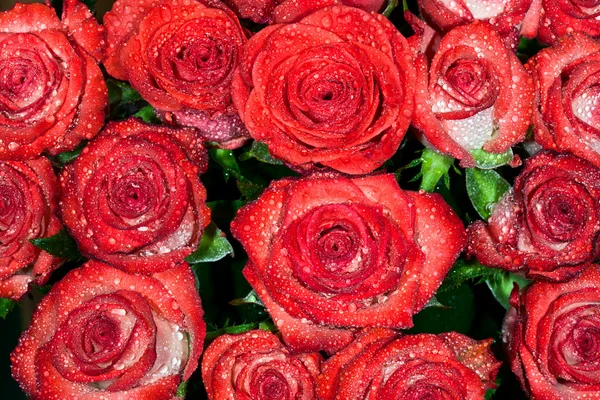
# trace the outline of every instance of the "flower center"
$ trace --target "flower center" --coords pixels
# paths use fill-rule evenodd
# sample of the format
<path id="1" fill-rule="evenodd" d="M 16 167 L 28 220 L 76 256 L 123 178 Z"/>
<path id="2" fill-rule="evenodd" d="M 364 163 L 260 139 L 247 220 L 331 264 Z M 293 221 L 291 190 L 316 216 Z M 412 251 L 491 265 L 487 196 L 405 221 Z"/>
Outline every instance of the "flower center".
<path id="1" fill-rule="evenodd" d="M 258 395 L 252 400 L 284 400 L 289 398 L 289 388 L 284 376 L 279 371 L 273 370 L 269 370 L 260 375 L 258 385 Z"/>
<path id="2" fill-rule="evenodd" d="M 120 179 L 117 184 L 113 187 L 110 197 L 110 201 L 111 209 L 118 215 L 125 218 L 136 218 L 146 213 L 154 203 L 155 193 L 154 189 L 151 184 L 140 176 L 127 176 Z"/>

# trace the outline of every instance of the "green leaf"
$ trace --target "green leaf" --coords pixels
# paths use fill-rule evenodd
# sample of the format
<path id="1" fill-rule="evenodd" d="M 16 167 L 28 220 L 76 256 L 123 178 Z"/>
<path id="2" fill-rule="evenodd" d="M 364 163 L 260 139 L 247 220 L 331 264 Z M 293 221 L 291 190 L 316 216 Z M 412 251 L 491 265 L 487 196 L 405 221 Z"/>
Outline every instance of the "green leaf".
<path id="1" fill-rule="evenodd" d="M 251 183 L 253 182 L 238 181 L 237 186 L 243 196 L 247 201 L 251 201 L 257 199 L 264 190 L 266 188 L 257 184 Z"/>
<path id="2" fill-rule="evenodd" d="M 18 302 L 12 301 L 14 300 L 4 298 L 0 298 L 0 317 L 4 320 L 7 316 L 13 309 L 17 303 Z"/>
<path id="3" fill-rule="evenodd" d="M 281 160 L 273 158 L 266 144 L 258 141 L 254 141 L 251 146 L 250 150 L 240 155 L 239 160 L 244 161 L 254 158 L 262 162 L 275 165 L 283 165 L 283 162 Z"/>
<path id="4" fill-rule="evenodd" d="M 56 257 L 72 261 L 82 260 L 83 258 L 74 239 L 69 235 L 65 229 L 63 229 L 55 235 L 45 238 L 32 239 L 29 241 L 39 248 Z"/>
<path id="5" fill-rule="evenodd" d="M 78 157 L 85 146 L 87 142 L 83 142 L 85 143 L 80 144 L 77 148 L 72 151 L 66 151 L 61 153 L 54 157 L 53 156 L 53 161 L 55 165 L 61 167 L 74 161 Z"/>
<path id="6" fill-rule="evenodd" d="M 238 180 L 245 180 L 242 174 L 234 154 L 231 150 L 215 148 L 208 149 L 211 159 L 221 166 L 223 170 L 224 177 L 227 182 L 229 176 L 232 176 Z"/>
<path id="7" fill-rule="evenodd" d="M 259 323 L 258 328 L 263 330 L 268 331 L 272 333 L 277 333 L 278 331 L 277 327 L 271 322 L 273 321 L 263 321 Z"/>
<path id="8" fill-rule="evenodd" d="M 483 219 L 487 220 L 491 214 L 493 207 L 510 188 L 510 184 L 494 170 L 486 170 L 474 168 L 470 168 L 466 170 L 466 188 L 470 199 L 474 207 Z"/>
<path id="9" fill-rule="evenodd" d="M 482 281 L 497 273 L 498 269 L 489 268 L 484 266 L 475 259 L 467 260 L 461 258 L 456 261 L 452 268 L 448 273 L 438 291 L 438 293 L 453 289 L 454 289 L 465 283 L 476 280 Z"/>
<path id="10" fill-rule="evenodd" d="M 447 306 L 446 308 L 436 307 L 431 307 L 425 308 L 413 317 L 414 326 L 408 333 L 439 333 L 453 331 L 465 334 L 469 333 L 474 318 L 475 310 L 474 295 L 472 290 L 469 285 L 465 284 L 442 293 L 437 293 L 436 297 L 441 303 Z"/>
<path id="11" fill-rule="evenodd" d="M 438 153 L 430 149 L 425 149 L 422 154 L 421 159 L 422 160 L 421 167 L 421 172 L 422 180 L 419 188 L 428 192 L 433 192 L 441 178 L 448 174 L 450 168 L 454 162 L 454 158 Z"/>
<path id="12" fill-rule="evenodd" d="M 443 308 L 449 308 L 449 307 L 439 302 L 439 300 L 435 297 L 437 296 L 433 296 L 429 301 L 424 307 L 425 308 L 423 309 L 432 307 Z"/>
<path id="13" fill-rule="evenodd" d="M 194 264 L 204 262 L 214 262 L 220 260 L 228 255 L 233 255 L 233 247 L 227 239 L 225 234 L 212 222 L 205 228 L 201 241 L 197 250 L 186 258 L 187 263 Z"/>
<path id="14" fill-rule="evenodd" d="M 252 290 L 246 297 L 232 300 L 228 303 L 234 306 L 239 306 L 247 304 L 254 304 L 262 306 L 264 306 L 264 305 L 254 290 Z"/>
<path id="15" fill-rule="evenodd" d="M 189 381 L 185 381 L 181 383 L 177 389 L 176 396 L 177 397 L 185 398 L 187 390 L 188 382 Z"/>
<path id="16" fill-rule="evenodd" d="M 213 330 L 206 333 L 205 341 L 211 341 L 216 339 L 216 338 L 225 334 L 238 334 L 246 332 L 255 329 L 260 325 L 256 322 L 252 323 L 246 323 L 238 325 L 228 325 L 227 321 L 226 324 L 223 328 Z"/>
<path id="17" fill-rule="evenodd" d="M 136 113 L 133 116 L 140 118 L 143 121 L 147 123 L 151 123 L 156 124 L 160 123 L 160 119 L 156 116 L 155 110 L 151 105 L 147 105 L 143 107 Z"/>
<path id="18" fill-rule="evenodd" d="M 108 90 L 109 96 L 109 104 L 113 107 L 118 105 L 134 103 L 143 99 L 141 95 L 126 82 L 120 81 L 113 79 L 108 79 L 106 82 Z"/>
<path id="19" fill-rule="evenodd" d="M 392 13 L 397 6 L 398 6 L 399 2 L 398 0 L 388 0 L 387 5 L 385 9 L 382 14 L 387 17 L 389 18 Z M 403 0 L 403 9 L 405 12 L 408 8 L 407 4 L 407 0 Z"/>
<path id="20" fill-rule="evenodd" d="M 509 302 L 510 295 L 514 287 L 514 283 L 517 283 L 521 290 L 531 282 L 523 277 L 506 271 L 498 270 L 498 272 L 485 280 L 487 284 L 496 299 L 503 307 L 507 309 L 510 307 Z"/>
<path id="21" fill-rule="evenodd" d="M 476 162 L 476 167 L 482 169 L 493 169 L 508 163 L 513 159 L 514 155 L 512 149 L 510 149 L 504 153 L 489 153 L 482 149 L 475 149 L 470 152 L 473 156 Z"/>

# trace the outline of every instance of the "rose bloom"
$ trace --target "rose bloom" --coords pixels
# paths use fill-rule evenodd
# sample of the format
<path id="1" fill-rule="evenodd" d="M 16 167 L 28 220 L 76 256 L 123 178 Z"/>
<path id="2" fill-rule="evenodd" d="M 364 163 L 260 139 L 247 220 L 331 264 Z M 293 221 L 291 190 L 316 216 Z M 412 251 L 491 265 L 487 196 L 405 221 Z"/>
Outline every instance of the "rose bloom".
<path id="1" fill-rule="evenodd" d="M 415 113 L 413 124 L 420 132 L 426 145 L 460 160 L 463 167 L 474 167 L 476 162 L 470 152 L 482 149 L 491 153 L 504 153 L 514 145 L 524 140 L 530 123 L 532 102 L 534 94 L 532 81 L 516 55 L 505 46 L 503 40 L 488 23 L 476 21 L 471 24 L 454 28 L 443 37 L 430 61 L 424 52 L 417 55 L 415 64 L 417 69 L 417 84 L 415 94 Z M 431 37 L 423 34 L 422 26 L 415 26 L 418 35 L 423 35 L 423 39 Z M 427 43 L 423 43 L 423 48 L 427 47 Z"/>
<path id="2" fill-rule="evenodd" d="M 148 276 L 131 275 L 102 263 L 91 261 L 82 267 L 72 271 L 44 297 L 33 316 L 30 327 L 20 338 L 19 344 L 11 356 L 13 376 L 32 399 L 169 399 L 174 395 L 180 382 L 188 379 L 198 365 L 205 335 L 202 306 L 195 285 L 195 279 L 187 264 L 182 264 L 173 270 Z"/>
<path id="3" fill-rule="evenodd" d="M 600 256 L 600 248 L 597 244 L 600 231 L 600 170 L 589 162 L 569 154 L 559 154 L 551 152 L 542 152 L 528 159 L 524 169 L 516 179 L 513 188 L 497 203 L 487 224 L 479 220 L 468 228 L 469 236 L 468 253 L 476 256 L 482 264 L 512 271 L 524 271 L 529 278 L 560 281 L 569 279 L 580 272 Z"/>
<path id="4" fill-rule="evenodd" d="M 600 91 L 597 82 L 600 69 L 598 61 L 600 57 L 600 42 L 580 33 L 575 33 L 562 38 L 552 47 L 543 49 L 528 61 L 527 66 L 533 76 L 536 88 L 533 116 L 535 139 L 542 147 L 563 152 L 569 152 L 586 159 L 600 167 L 600 120 L 597 107 Z"/>
<path id="5" fill-rule="evenodd" d="M 60 264 L 60 260 L 34 246 L 29 240 L 52 236 L 60 231 L 62 225 L 55 214 L 57 209 L 57 181 L 50 162 L 46 157 L 22 162 L 14 161 L 0 162 L 0 297 L 18 299 L 27 292 L 29 284 L 43 285 L 47 280 L 51 272 Z"/>
<path id="6" fill-rule="evenodd" d="M 330 5 L 345 5 L 360 8 L 366 11 L 373 12 L 378 12 L 382 10 L 387 2 L 386 0 L 224 0 L 241 18 L 250 19 L 258 23 L 288 23 L 295 22 L 302 17 L 307 15 L 312 12 Z"/>
<path id="7" fill-rule="evenodd" d="M 236 335 L 221 335 L 205 351 L 202 362 L 202 377 L 210 400 L 251 399 L 283 399 L 312 400 L 316 398 L 316 381 L 322 359 L 320 353 L 308 353 L 292 354 L 274 334 L 261 330 L 254 330 Z"/>
<path id="8" fill-rule="evenodd" d="M 104 261 L 116 267 L 137 273 L 152 273 L 173 267 L 196 249 L 200 241 L 204 227 L 210 222 L 210 210 L 205 206 L 206 192 L 198 176 L 207 166 L 206 152 L 194 130 L 190 128 L 177 129 L 145 124 L 136 119 L 109 123 L 101 134 L 85 148 L 75 162 L 64 169 L 61 178 L 61 210 L 62 220 L 77 242 L 83 255 Z"/>
<path id="9" fill-rule="evenodd" d="M 37 158 L 43 151 L 55 155 L 66 150 L 72 150 L 84 139 L 91 139 L 103 126 L 108 98 L 106 86 L 100 70 L 96 63 L 102 52 L 104 30 L 94 20 L 86 6 L 75 0 L 68 0 L 64 4 L 62 22 L 51 7 L 41 4 L 16 4 L 12 10 L 0 13 L 0 137 L 0 160 L 19 160 Z"/>
<path id="10" fill-rule="evenodd" d="M 600 375 L 598 370 L 600 363 L 600 306 L 600 272 L 596 264 L 582 273 L 579 277 L 564 283 L 533 283 L 520 296 L 518 289 L 513 290 L 510 302 L 512 306 L 506 317 L 503 331 L 512 369 L 522 383 L 523 388 L 532 398 L 550 400 L 594 398 L 600 390 Z"/>
<path id="11" fill-rule="evenodd" d="M 154 107 L 165 121 L 175 124 L 198 127 L 207 140 L 219 142 L 225 147 L 234 148 L 240 146 L 245 140 L 247 133 L 231 101 L 231 83 L 234 72 L 241 58 L 246 35 L 235 15 L 224 6 L 208 7 L 203 2 L 194 0 L 183 2 L 144 0 L 118 0 L 103 18 L 107 31 L 107 57 L 104 64 L 108 72 L 118 79 L 129 80 L 132 86 Z"/>
<path id="12" fill-rule="evenodd" d="M 598 11 L 596 2 L 558 0 L 560 1 L 542 0 L 533 0 L 524 22 L 523 28 L 520 33 L 525 37 L 532 38 L 537 37 L 538 41 L 547 44 L 551 44 L 557 42 L 561 37 L 574 32 L 580 32 L 595 37 L 600 37 L 600 22 L 598 19 Z"/>
<path id="13" fill-rule="evenodd" d="M 334 355 L 324 363 L 318 382 L 318 398 L 323 400 L 368 399 L 433 399 L 456 400 L 480 400 L 484 398 L 486 389 L 495 388 L 494 382 L 500 365 L 488 348 L 493 340 L 477 341 L 455 332 L 445 333 L 440 335 L 422 334 L 402 336 L 395 331 L 386 329 L 373 329 L 361 332 L 350 345 Z"/>
<path id="14" fill-rule="evenodd" d="M 407 41 L 385 17 L 349 7 L 331 6 L 312 13 L 295 24 L 278 24 L 264 29 L 251 38 L 233 82 L 233 99 L 241 116 L 253 138 L 267 144 L 272 154 L 299 169 L 311 169 L 316 166 L 325 166 L 350 174 L 361 174 L 373 171 L 391 157 L 399 147 L 409 125 L 413 110 L 414 67 Z"/>
<path id="15" fill-rule="evenodd" d="M 403 191 L 391 174 L 351 179 L 328 175 L 316 174 L 302 179 L 285 179 L 271 183 L 259 199 L 241 209 L 231 225 L 232 232 L 248 252 L 249 260 L 243 272 L 270 313 L 288 345 L 293 349 L 305 351 L 323 350 L 332 353 L 352 341 L 353 331 L 347 328 L 379 326 L 398 328 L 412 327 L 412 316 L 425 306 L 464 247 L 466 238 L 462 223 L 440 195 Z"/>
<path id="16" fill-rule="evenodd" d="M 522 0 L 468 1 L 460 0 L 448 2 L 441 0 L 418 0 L 417 2 L 422 15 L 438 32 L 446 32 L 460 25 L 466 25 L 476 20 L 488 22 L 503 38 L 514 36 L 518 41 L 519 32 L 524 33 L 531 29 L 536 29 L 539 22 L 539 15 L 533 16 L 533 12 L 529 12 L 532 0 Z"/>

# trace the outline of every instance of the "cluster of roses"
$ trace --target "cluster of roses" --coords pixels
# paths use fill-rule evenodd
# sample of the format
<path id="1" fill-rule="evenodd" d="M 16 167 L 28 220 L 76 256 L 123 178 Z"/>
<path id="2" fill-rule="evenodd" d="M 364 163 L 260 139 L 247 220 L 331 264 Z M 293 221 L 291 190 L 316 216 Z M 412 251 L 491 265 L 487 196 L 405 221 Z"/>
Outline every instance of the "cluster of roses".
<path id="1" fill-rule="evenodd" d="M 0 296 L 20 299 L 32 284 L 42 285 L 63 260 L 39 250 L 30 240 L 55 235 L 65 226 L 89 261 L 56 284 L 41 303 L 12 357 L 13 375 L 34 399 L 169 399 L 197 367 L 206 331 L 193 273 L 183 259 L 194 251 L 211 216 L 199 175 L 207 169 L 206 140 L 234 149 L 251 137 L 267 144 L 272 153 L 305 177 L 274 181 L 258 199 L 240 210 L 230 228 L 250 256 L 244 273 L 272 317 L 284 340 L 262 330 L 220 337 L 206 350 L 201 370 L 210 399 L 385 399 L 402 398 L 481 399 L 494 382 L 499 365 L 489 350 L 490 341 L 477 341 L 456 333 L 403 335 L 395 330 L 412 327 L 412 317 L 426 305 L 463 249 L 486 265 L 525 273 L 531 279 L 546 280 L 514 293 L 504 329 L 512 367 L 526 390 L 535 398 L 560 399 L 591 395 L 600 391 L 600 270 L 591 263 L 599 257 L 600 211 L 600 50 L 595 5 L 540 0 L 488 3 L 419 1 L 423 15 L 439 32 L 407 13 L 415 34 L 407 39 L 380 13 L 382 1 L 333 0 L 229 1 L 205 0 L 117 0 L 101 27 L 81 2 L 64 0 L 62 21 L 48 4 L 19 5 L 0 16 Z M 401 190 L 392 174 L 371 174 L 397 151 L 411 123 L 426 145 L 460 160 L 464 167 L 480 166 L 480 154 L 512 155 L 511 147 L 524 140 L 531 123 L 538 144 L 548 150 L 531 157 L 512 188 L 495 207 L 488 223 L 476 222 L 467 229 L 440 195 Z M 147 125 L 134 118 L 104 125 L 108 96 L 99 61 L 114 78 L 127 80 L 155 109 L 163 125 Z M 553 44 L 523 66 L 513 51 L 519 34 Z M 72 149 L 90 139 L 75 162 L 64 167 L 58 180 L 48 157 Z M 270 25 L 251 36 L 231 9 L 245 17 Z M 319 350 L 332 355 L 324 362 Z"/>

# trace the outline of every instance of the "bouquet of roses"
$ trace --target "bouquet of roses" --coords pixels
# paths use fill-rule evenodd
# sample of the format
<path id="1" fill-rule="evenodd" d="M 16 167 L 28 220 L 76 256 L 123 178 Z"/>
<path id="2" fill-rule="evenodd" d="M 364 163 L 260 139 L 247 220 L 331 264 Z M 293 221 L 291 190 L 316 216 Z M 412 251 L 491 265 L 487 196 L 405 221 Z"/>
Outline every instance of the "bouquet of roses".
<path id="1" fill-rule="evenodd" d="M 16 5 L 0 14 L 0 312 L 4 337 L 21 336 L 5 360 L 21 390 L 32 399 L 368 400 L 417 399 L 460 400 L 526 398 L 549 400 L 594 398 L 600 395 L 600 261 L 600 13 L 597 2 L 532 0 L 419 0 L 399 5 L 397 0 L 51 0 Z"/>

